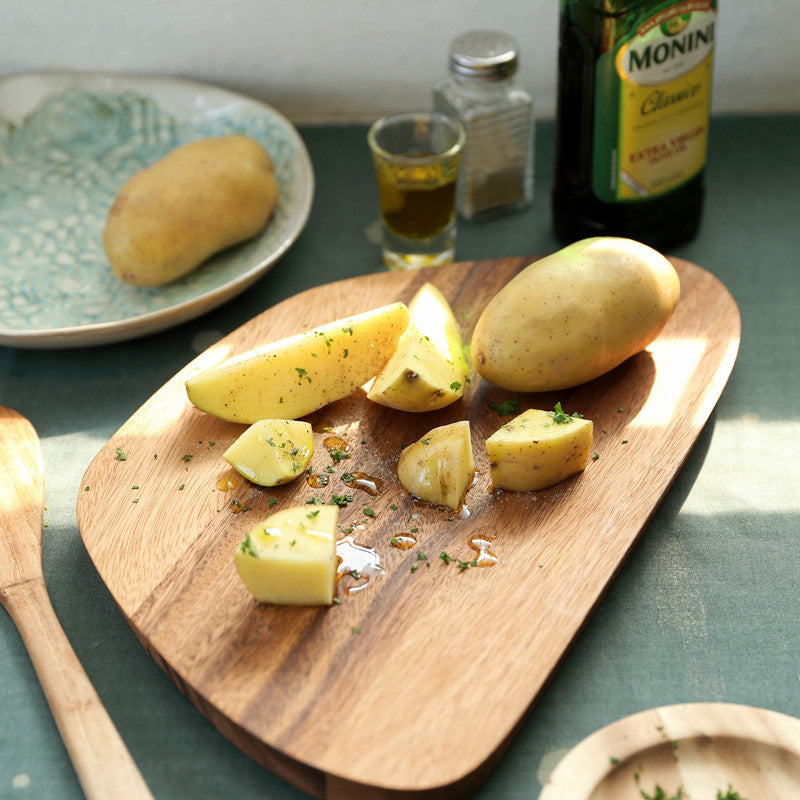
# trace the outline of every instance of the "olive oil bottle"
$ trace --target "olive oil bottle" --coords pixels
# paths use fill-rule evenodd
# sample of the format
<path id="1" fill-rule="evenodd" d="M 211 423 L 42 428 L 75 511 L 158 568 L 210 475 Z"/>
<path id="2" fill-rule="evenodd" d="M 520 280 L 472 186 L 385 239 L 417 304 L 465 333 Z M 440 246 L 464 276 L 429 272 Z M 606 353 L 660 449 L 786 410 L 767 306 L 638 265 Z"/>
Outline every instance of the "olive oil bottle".
<path id="1" fill-rule="evenodd" d="M 555 180 L 552 200 L 555 234 L 565 242 L 595 235 L 617 235 L 632 238 L 662 249 L 691 239 L 698 231 L 702 212 L 709 120 L 713 55 L 717 16 L 717 0 L 560 0 L 560 15 Z"/>

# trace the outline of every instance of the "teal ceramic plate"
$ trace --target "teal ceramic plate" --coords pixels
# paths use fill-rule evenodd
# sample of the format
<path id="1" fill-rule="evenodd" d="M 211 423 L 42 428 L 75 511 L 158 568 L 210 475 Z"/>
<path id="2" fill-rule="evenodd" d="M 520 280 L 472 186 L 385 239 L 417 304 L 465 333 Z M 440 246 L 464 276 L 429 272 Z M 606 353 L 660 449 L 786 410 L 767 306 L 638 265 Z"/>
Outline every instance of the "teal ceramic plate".
<path id="1" fill-rule="evenodd" d="M 214 87 L 181 80 L 89 73 L 16 74 L 0 81 L 0 345 L 34 348 L 80 347 L 129 339 L 163 330 L 204 313 L 242 292 L 274 264 L 297 238 L 307 220 L 315 188 L 309 155 L 296 130 L 283 116 L 264 103 Z M 164 287 L 143 289 L 122 283 L 110 271 L 100 238 L 108 209 L 125 179 L 188 140 L 240 132 L 261 141 L 273 159 L 282 194 L 273 216 L 261 236 L 217 255 L 188 276 Z"/>

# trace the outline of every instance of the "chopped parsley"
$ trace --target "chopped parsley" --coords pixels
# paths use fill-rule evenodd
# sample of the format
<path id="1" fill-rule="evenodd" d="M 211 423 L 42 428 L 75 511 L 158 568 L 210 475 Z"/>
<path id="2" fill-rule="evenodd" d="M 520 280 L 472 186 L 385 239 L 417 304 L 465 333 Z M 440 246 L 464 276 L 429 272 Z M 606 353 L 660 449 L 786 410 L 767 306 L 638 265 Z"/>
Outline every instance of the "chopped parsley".
<path id="1" fill-rule="evenodd" d="M 515 400 L 505 400 L 500 403 L 489 402 L 487 405 L 499 415 L 504 416 L 518 414 L 520 410 L 519 402 Z"/>
<path id="2" fill-rule="evenodd" d="M 335 505 L 342 507 L 346 506 L 348 503 L 353 501 L 353 497 L 351 493 L 346 493 L 342 495 L 333 494 L 330 501 L 330 504 Z"/>
<path id="3" fill-rule="evenodd" d="M 127 457 L 123 450 L 117 446 L 116 451 L 116 460 L 119 461 L 125 461 Z"/>
<path id="4" fill-rule="evenodd" d="M 240 551 L 245 554 L 248 554 L 254 557 L 258 557 L 254 549 L 251 540 L 249 532 L 240 546 Z"/>
<path id="5" fill-rule="evenodd" d="M 565 412 L 564 411 L 560 402 L 557 402 L 554 407 L 554 412 L 549 412 L 555 424 L 570 424 L 574 419 L 578 419 L 582 418 L 583 414 L 576 413 L 571 415 Z"/>
<path id="6" fill-rule="evenodd" d="M 656 784 L 653 794 L 649 794 L 643 790 L 640 790 L 641 797 L 645 800 L 685 800 L 685 795 L 683 789 L 680 785 L 674 795 L 668 795 L 662 787 L 658 784 Z"/>
<path id="7" fill-rule="evenodd" d="M 747 799 L 734 790 L 729 783 L 727 791 L 724 795 L 721 790 L 717 790 L 716 800 L 747 800 Z"/>

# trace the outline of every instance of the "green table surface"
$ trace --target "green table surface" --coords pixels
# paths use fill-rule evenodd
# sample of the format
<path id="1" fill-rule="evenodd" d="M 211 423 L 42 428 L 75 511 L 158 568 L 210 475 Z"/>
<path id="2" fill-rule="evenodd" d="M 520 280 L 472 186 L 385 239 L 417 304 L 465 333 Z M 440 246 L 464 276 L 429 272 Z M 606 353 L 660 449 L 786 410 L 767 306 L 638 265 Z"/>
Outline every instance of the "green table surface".
<path id="1" fill-rule="evenodd" d="M 536 798 L 550 769 L 566 751 L 599 727 L 643 709 L 680 702 L 721 701 L 769 708 L 800 717 L 800 401 L 800 115 L 761 117 L 724 116 L 712 119 L 705 214 L 699 237 L 671 252 L 713 272 L 732 292 L 742 314 L 742 343 L 731 378 L 682 471 L 600 604 L 538 700 L 508 750 L 474 796 L 480 800 Z M 75 507 L 82 475 L 101 446 L 158 388 L 218 335 L 233 330 L 266 308 L 310 286 L 382 270 L 375 240 L 376 195 L 363 126 L 301 127 L 315 169 L 316 193 L 308 225 L 290 251 L 247 293 L 198 319 L 148 338 L 91 348 L 43 351 L 0 347 L 0 402 L 28 416 L 41 437 L 45 464 L 46 502 L 43 557 L 46 582 L 57 614 L 75 650 L 156 798 L 167 800 L 218 798 L 297 800 L 307 796 L 246 758 L 196 711 L 152 661 L 125 622 L 90 561 L 78 532 Z M 22 642 L 7 613 L 0 614 L 0 799 L 68 800 L 83 796 Z M 537 129 L 535 202 L 529 210 L 488 222 L 459 224 L 457 260 L 550 253 L 559 247 L 552 233 L 549 197 L 552 183 L 553 124 L 545 121 Z"/>

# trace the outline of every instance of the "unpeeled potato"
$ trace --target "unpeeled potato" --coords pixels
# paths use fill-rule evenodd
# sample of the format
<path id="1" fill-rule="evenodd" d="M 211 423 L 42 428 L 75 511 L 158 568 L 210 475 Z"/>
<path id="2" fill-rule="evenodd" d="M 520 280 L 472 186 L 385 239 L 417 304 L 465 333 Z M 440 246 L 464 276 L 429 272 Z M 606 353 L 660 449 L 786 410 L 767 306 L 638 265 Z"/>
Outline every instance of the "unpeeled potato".
<path id="1" fill-rule="evenodd" d="M 265 227 L 276 205 L 280 192 L 271 157 L 258 142 L 244 135 L 230 135 L 193 141 L 176 148 L 159 161 L 132 176 L 123 186 L 109 210 L 103 234 L 103 244 L 111 269 L 122 281 L 139 286 L 157 286 L 186 275 L 215 253 L 253 237 Z"/>
<path id="2" fill-rule="evenodd" d="M 471 341 L 472 362 L 480 375 L 494 384 L 513 391 L 542 392 L 572 387 L 603 375 L 649 345 L 657 337 L 673 313 L 680 297 L 680 278 L 669 260 L 652 248 L 627 238 L 595 237 L 576 242 L 526 267 L 492 298 L 478 319 Z"/>

